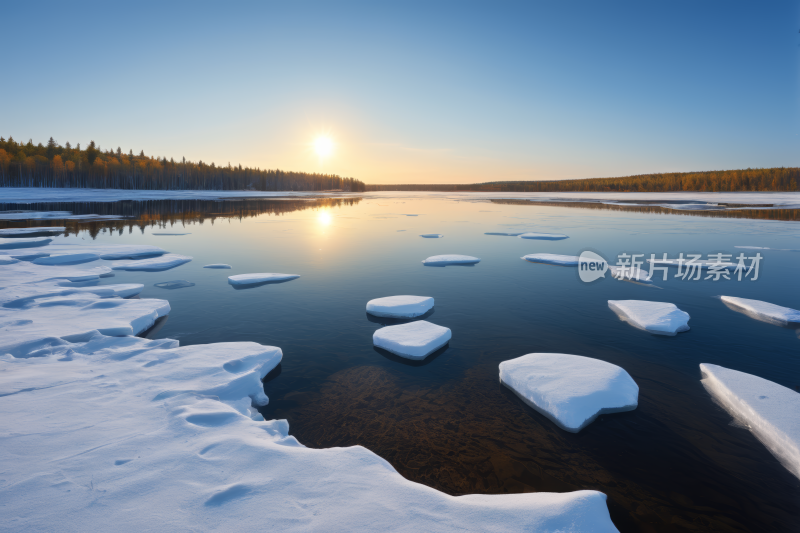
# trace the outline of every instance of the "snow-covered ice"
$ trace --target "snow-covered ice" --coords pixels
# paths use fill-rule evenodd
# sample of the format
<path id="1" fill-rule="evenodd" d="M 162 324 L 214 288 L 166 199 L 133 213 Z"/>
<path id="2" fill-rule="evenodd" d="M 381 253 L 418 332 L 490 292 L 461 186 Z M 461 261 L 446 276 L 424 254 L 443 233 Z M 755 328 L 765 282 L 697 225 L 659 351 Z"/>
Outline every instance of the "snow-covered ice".
<path id="1" fill-rule="evenodd" d="M 166 253 L 166 250 L 155 246 L 147 245 L 123 245 L 98 243 L 76 244 L 51 244 L 36 250 L 45 256 L 70 254 L 79 253 L 89 253 L 96 254 L 100 259 L 107 260 L 137 259 L 162 255 Z M 5 256 L 17 257 L 26 252 L 11 250 L 0 250 L 0 257 Z"/>
<path id="2" fill-rule="evenodd" d="M 0 238 L 0 250 L 15 249 L 37 247 L 44 246 L 52 242 L 52 238 L 42 237 L 37 237 L 35 238 Z"/>
<path id="3" fill-rule="evenodd" d="M 173 290 L 173 289 L 186 288 L 195 286 L 195 283 L 184 280 L 174 280 L 172 281 L 162 282 L 154 284 L 154 286 L 159 288 Z"/>
<path id="4" fill-rule="evenodd" d="M 559 234 L 539 233 L 533 232 L 526 233 L 518 234 L 518 238 L 524 239 L 539 240 L 561 240 L 569 238 L 567 235 Z"/>
<path id="5" fill-rule="evenodd" d="M 233 268 L 230 265 L 226 264 L 211 264 L 203 266 L 203 268 L 214 269 L 229 269 Z"/>
<path id="6" fill-rule="evenodd" d="M 486 234 L 484 235 L 499 236 L 509 236 L 516 237 L 521 235 L 525 232 L 510 233 L 506 232 L 488 232 L 483 234 Z"/>
<path id="7" fill-rule="evenodd" d="M 38 227 L 16 228 L 10 228 L 0 229 L 0 237 L 4 237 L 22 235 L 50 235 L 64 233 L 67 227 L 59 226 L 36 226 Z"/>
<path id="8" fill-rule="evenodd" d="M 578 432 L 592 422 L 598 415 L 634 410 L 638 404 L 638 386 L 624 369 L 602 360 L 576 355 L 553 353 L 531 353 L 499 364 L 500 381 L 518 395 L 525 403 L 551 420 L 561 428 L 571 432 Z"/>
<path id="9" fill-rule="evenodd" d="M 115 270 L 140 271 L 162 271 L 174 268 L 189 262 L 192 260 L 193 257 L 176 254 L 166 254 L 162 256 L 149 259 L 142 259 L 115 265 L 111 268 Z"/>
<path id="10" fill-rule="evenodd" d="M 678 333 L 690 330 L 688 323 L 690 318 L 689 314 L 677 308 L 674 304 L 670 303 L 635 300 L 609 300 L 608 305 L 622 320 L 639 329 L 655 334 L 674 336 Z"/>
<path id="11" fill-rule="evenodd" d="M 413 360 L 421 360 L 447 344 L 452 336 L 450 329 L 421 320 L 405 324 L 389 326 L 376 330 L 373 336 L 373 344 L 377 347 L 384 349 L 398 356 Z"/>
<path id="12" fill-rule="evenodd" d="M 93 253 L 69 253 L 67 254 L 60 254 L 50 255 L 33 259 L 32 263 L 39 265 L 73 265 L 91 262 L 101 259 L 98 255 Z"/>
<path id="13" fill-rule="evenodd" d="M 753 375 L 711 364 L 703 363 L 700 367 L 703 385 L 713 398 L 740 423 L 746 426 L 792 474 L 800 478 L 800 394 L 784 386 Z"/>
<path id="14" fill-rule="evenodd" d="M 551 264 L 561 266 L 577 266 L 579 262 L 579 256 L 571 256 L 546 253 L 535 253 L 523 256 L 522 259 L 530 262 L 537 263 Z"/>
<path id="15" fill-rule="evenodd" d="M 790 308 L 785 307 L 762 301 L 729 296 L 721 296 L 720 299 L 730 308 L 734 310 L 745 314 L 755 319 L 777 325 L 789 327 L 800 325 L 800 311 Z"/>
<path id="16" fill-rule="evenodd" d="M 165 300 L 122 299 L 139 293 L 141 285 L 76 286 L 69 277 L 95 279 L 109 267 L 42 266 L 24 262 L 0 268 L 0 462 L 2 468 L 0 530 L 14 532 L 57 530 L 69 532 L 103 531 L 112 526 L 123 531 L 186 531 L 258 530 L 267 526 L 285 531 L 466 531 L 505 531 L 510 530 L 615 532 L 603 493 L 586 490 L 571 492 L 452 496 L 404 479 L 384 460 L 361 446 L 315 449 L 305 448 L 291 435 L 286 420 L 263 420 L 256 407 L 269 403 L 261 380 L 282 361 L 281 349 L 245 341 L 183 347 L 173 339 L 149 340 L 133 336 L 170 310 Z"/>
<path id="17" fill-rule="evenodd" d="M 241 285 L 239 286 L 249 285 L 272 282 L 288 281 L 299 278 L 300 275 L 293 274 L 271 273 L 253 273 L 251 274 L 244 274 L 229 276 L 228 279 L 228 283 L 232 285 Z"/>
<path id="18" fill-rule="evenodd" d="M 442 238 L 445 236 L 441 234 L 421 234 L 420 237 L 425 238 Z"/>
<path id="19" fill-rule="evenodd" d="M 479 258 L 465 255 L 449 254 L 432 256 L 422 261 L 423 264 L 435 266 L 456 265 L 464 265 L 477 264 L 481 259 Z"/>
<path id="20" fill-rule="evenodd" d="M 646 285 L 651 287 L 655 287 L 652 279 L 650 273 L 646 270 L 640 268 L 636 269 L 628 267 L 624 268 L 609 264 L 608 269 L 614 279 L 622 281 L 627 281 L 632 283 Z"/>
<path id="21" fill-rule="evenodd" d="M 690 257 L 686 256 L 682 262 L 678 259 L 665 259 L 667 260 L 656 258 L 654 262 L 651 258 L 646 261 L 657 266 L 677 267 L 681 266 L 685 269 L 690 269 L 693 265 L 695 268 L 708 269 L 714 267 L 726 270 L 737 266 L 737 263 L 726 261 L 722 262 L 718 262 L 706 260 L 697 260 L 689 262 Z"/>
<path id="22" fill-rule="evenodd" d="M 74 215 L 69 211 L 0 211 L 0 220 L 117 220 L 125 217 L 118 215 L 100 215 L 94 214 Z M 4 189 L 4 200 L 6 192 Z"/>
<path id="23" fill-rule="evenodd" d="M 422 296 L 404 295 L 399 295 L 370 300 L 366 306 L 366 311 L 374 316 L 396 318 L 411 318 L 421 316 L 431 310 L 434 306 L 434 298 Z"/>

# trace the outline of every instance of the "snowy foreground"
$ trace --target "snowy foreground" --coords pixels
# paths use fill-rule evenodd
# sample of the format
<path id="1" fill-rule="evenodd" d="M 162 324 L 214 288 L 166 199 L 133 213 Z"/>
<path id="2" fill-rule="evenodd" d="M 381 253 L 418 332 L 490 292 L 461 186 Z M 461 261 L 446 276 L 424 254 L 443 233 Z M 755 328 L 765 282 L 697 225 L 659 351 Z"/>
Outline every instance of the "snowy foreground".
<path id="1" fill-rule="evenodd" d="M 625 370 L 608 362 L 579 355 L 547 353 L 532 353 L 499 364 L 500 381 L 508 387 L 528 405 L 548 418 L 564 430 L 576 433 L 588 425 L 600 415 L 634 410 L 638 405 L 638 386 Z"/>
<path id="2" fill-rule="evenodd" d="M 756 376 L 710 364 L 701 364 L 702 383 L 715 400 L 739 422 L 745 425 L 781 462 L 791 472 L 800 479 L 800 416 L 800 395 L 788 388 Z"/>
<path id="3" fill-rule="evenodd" d="M 404 479 L 385 461 L 363 447 L 307 449 L 290 436 L 286 420 L 264 421 L 254 407 L 268 403 L 261 379 L 283 359 L 281 349 L 247 341 L 182 347 L 173 339 L 149 340 L 131 336 L 147 329 L 171 310 L 166 300 L 126 299 L 142 291 L 142 284 L 90 285 L 112 272 L 108 266 L 45 266 L 12 258 L 0 270 L 0 531 L 189 531 L 274 529 L 284 531 L 555 531 L 614 532 L 604 494 L 594 491 L 453 497 Z M 124 259 L 153 253 L 152 247 L 93 247 L 87 253 Z"/>

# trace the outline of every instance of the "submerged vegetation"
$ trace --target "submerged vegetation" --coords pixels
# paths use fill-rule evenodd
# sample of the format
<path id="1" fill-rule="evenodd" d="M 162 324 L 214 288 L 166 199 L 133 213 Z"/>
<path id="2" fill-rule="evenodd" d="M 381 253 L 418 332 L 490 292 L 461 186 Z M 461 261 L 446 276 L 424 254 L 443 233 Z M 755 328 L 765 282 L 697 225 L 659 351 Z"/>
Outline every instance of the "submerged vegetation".
<path id="1" fill-rule="evenodd" d="M 497 192 L 667 192 L 690 191 L 710 192 L 765 191 L 800 191 L 800 168 L 794 167 L 694 172 L 646 174 L 626 177 L 579 179 L 574 180 L 493 182 L 475 184 L 453 185 L 368 185 L 366 191 L 454 191 Z"/>
<path id="2" fill-rule="evenodd" d="M 6 140 L 0 136 L 0 187 L 58 187 L 133 189 L 143 190 L 233 190 L 286 191 L 312 191 L 335 190 L 358 192 L 365 190 L 364 182 L 350 178 L 343 178 L 336 175 L 261 169 L 238 166 L 217 166 L 213 163 L 195 162 L 147 156 L 142 151 L 136 156 L 131 149 L 127 155 L 120 149 L 103 151 L 93 140 L 83 151 L 78 143 L 74 148 L 68 141 L 63 147 L 51 137 L 46 145 L 34 145 L 31 139 L 26 144 L 18 143 L 11 137 Z"/>

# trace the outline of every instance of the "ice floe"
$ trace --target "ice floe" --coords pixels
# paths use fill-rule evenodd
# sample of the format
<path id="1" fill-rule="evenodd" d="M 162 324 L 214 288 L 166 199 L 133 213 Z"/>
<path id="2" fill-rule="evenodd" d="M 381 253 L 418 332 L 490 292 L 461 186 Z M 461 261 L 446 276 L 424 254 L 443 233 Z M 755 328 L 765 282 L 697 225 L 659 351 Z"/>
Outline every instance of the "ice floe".
<path id="1" fill-rule="evenodd" d="M 229 276 L 228 279 L 228 283 L 232 285 L 242 285 L 240 286 L 276 282 L 287 281 L 299 278 L 300 275 L 293 274 L 271 273 L 254 273 L 250 274 L 244 274 Z"/>
<path id="2" fill-rule="evenodd" d="M 65 255 L 79 253 L 89 253 L 96 254 L 100 259 L 107 260 L 137 259 L 162 255 L 166 253 L 166 250 L 155 246 L 147 245 L 122 245 L 98 243 L 94 243 L 82 245 L 78 244 L 54 244 L 52 243 L 35 251 L 41 256 L 58 255 Z M 10 250 L 0 250 L 0 257 L 5 256 L 19 257 L 29 252 Z"/>
<path id="3" fill-rule="evenodd" d="M 719 262 L 704 260 L 692 260 L 690 263 L 690 258 L 686 257 L 682 262 L 680 259 L 655 259 L 655 262 L 651 259 L 647 259 L 647 262 L 656 265 L 654 266 L 681 267 L 688 270 L 693 267 L 703 269 L 708 269 L 713 267 L 726 270 L 737 266 L 737 263 L 733 263 L 728 261 L 719 261 Z"/>
<path id="4" fill-rule="evenodd" d="M 524 260 L 535 263 L 541 263 L 562 266 L 577 266 L 579 262 L 579 256 L 571 256 L 546 253 L 535 253 L 533 254 L 529 254 L 522 257 Z"/>
<path id="5" fill-rule="evenodd" d="M 182 236 L 192 234 L 190 233 L 176 233 L 158 232 L 154 232 L 150 234 L 152 235 L 159 236 Z"/>
<path id="6" fill-rule="evenodd" d="M 70 253 L 66 254 L 51 254 L 45 257 L 40 257 L 32 260 L 33 263 L 39 265 L 75 265 L 99 260 L 100 258 L 97 254 L 89 253 Z"/>
<path id="7" fill-rule="evenodd" d="M 670 303 L 635 300 L 609 300 L 608 305 L 622 320 L 639 329 L 655 334 L 672 336 L 689 330 L 688 322 L 690 318 L 689 314 L 677 308 L 674 304 Z"/>
<path id="8" fill-rule="evenodd" d="M 380 317 L 399 318 L 412 318 L 424 315 L 434 307 L 434 298 L 422 296 L 404 295 L 399 295 L 370 300 L 366 306 L 366 311 L 372 315 Z"/>
<path id="9" fill-rule="evenodd" d="M 773 324 L 787 327 L 800 326 L 800 311 L 790 308 L 785 307 L 762 301 L 729 296 L 721 296 L 720 298 L 729 308 L 747 315 L 755 319 Z"/>
<path id="10" fill-rule="evenodd" d="M 526 233 L 522 233 L 517 236 L 522 239 L 541 240 L 560 240 L 567 239 L 568 235 L 558 234 L 541 233 L 531 232 Z"/>
<path id="11" fill-rule="evenodd" d="M 40 237 L 34 238 L 0 238 L 0 250 L 27 248 L 44 246 L 52 242 L 52 238 Z"/>
<path id="12" fill-rule="evenodd" d="M 608 270 L 614 279 L 654 287 L 651 275 L 649 272 L 640 268 L 633 268 L 627 267 L 623 268 L 613 265 L 609 265 Z"/>
<path id="13" fill-rule="evenodd" d="M 703 363 L 700 367 L 702 378 L 701 382 L 714 399 L 736 420 L 746 426 L 791 473 L 800 479 L 800 394 L 784 386 L 753 375 L 711 364 Z"/>
<path id="14" fill-rule="evenodd" d="M 376 331 L 373 335 L 373 344 L 377 347 L 384 349 L 398 356 L 413 360 L 421 360 L 447 344 L 452 336 L 450 329 L 422 320 L 405 324 L 384 327 Z"/>
<path id="15" fill-rule="evenodd" d="M 29 236 L 40 235 L 51 235 L 64 233 L 67 227 L 59 226 L 36 226 L 38 227 L 16 228 L 10 228 L 0 229 L 0 237 L 16 236 L 21 235 Z"/>
<path id="16" fill-rule="evenodd" d="M 452 254 L 447 254 L 443 255 L 431 256 L 421 262 L 426 265 L 436 266 L 457 265 L 466 265 L 477 264 L 482 259 L 471 256 Z"/>
<path id="17" fill-rule="evenodd" d="M 154 284 L 154 286 L 159 288 L 172 290 L 175 289 L 186 288 L 195 286 L 195 283 L 184 280 L 172 280 L 174 281 L 162 282 Z"/>
<path id="18" fill-rule="evenodd" d="M 421 234 L 420 237 L 425 238 L 442 238 L 445 236 L 441 234 Z"/>
<path id="19" fill-rule="evenodd" d="M 50 266 L 38 265 L 28 262 L 17 261 L 17 262 L 5 265 L 0 271 L 0 288 L 5 288 L 19 284 L 25 284 L 51 280 L 59 280 L 71 282 L 81 282 L 97 280 L 102 277 L 114 276 L 110 267 L 104 266 L 95 267 L 59 266 Z"/>
<path id="20" fill-rule="evenodd" d="M 484 235 L 497 236 L 509 236 L 516 237 L 521 235 L 525 232 L 510 233 L 504 232 L 488 232 L 483 234 L 486 234 Z"/>
<path id="21" fill-rule="evenodd" d="M 634 410 L 638 404 L 638 386 L 625 370 L 608 362 L 583 356 L 553 353 L 531 353 L 499 364 L 500 381 L 514 392 L 528 405 L 548 418 L 561 428 L 571 432 L 578 432 L 592 422 L 598 415 Z"/>
<path id="22" fill-rule="evenodd" d="M 115 265 L 111 268 L 115 270 L 140 271 L 162 271 L 174 268 L 189 262 L 192 260 L 193 257 L 176 254 L 166 254 L 162 256 L 148 259 L 142 259 Z"/>
<path id="23" fill-rule="evenodd" d="M 203 266 L 203 268 L 214 269 L 229 269 L 233 268 L 230 265 L 226 264 L 211 264 Z"/>
<path id="24" fill-rule="evenodd" d="M 0 220 L 116 220 L 124 218 L 122 215 L 100 215 L 94 214 L 74 215 L 69 211 L 0 211 Z"/>

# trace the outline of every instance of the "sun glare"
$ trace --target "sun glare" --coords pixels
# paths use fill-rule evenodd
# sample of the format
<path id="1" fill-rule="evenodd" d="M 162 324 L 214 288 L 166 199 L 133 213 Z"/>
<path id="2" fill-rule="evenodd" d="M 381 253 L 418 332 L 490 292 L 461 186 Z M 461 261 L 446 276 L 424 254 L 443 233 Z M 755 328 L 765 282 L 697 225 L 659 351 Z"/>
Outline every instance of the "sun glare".
<path id="1" fill-rule="evenodd" d="M 319 223 L 325 226 L 329 225 L 331 222 L 332 217 L 331 216 L 329 212 L 324 211 L 319 213 L 318 218 Z"/>
<path id="2" fill-rule="evenodd" d="M 334 146 L 333 141 L 328 137 L 318 137 L 314 142 L 314 149 L 316 153 L 320 158 L 324 158 L 329 156 L 332 154 Z"/>

